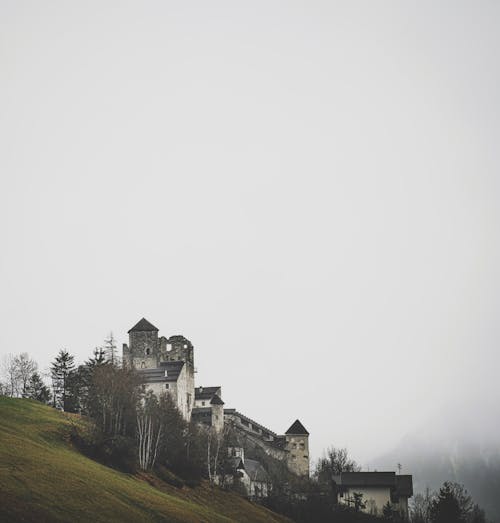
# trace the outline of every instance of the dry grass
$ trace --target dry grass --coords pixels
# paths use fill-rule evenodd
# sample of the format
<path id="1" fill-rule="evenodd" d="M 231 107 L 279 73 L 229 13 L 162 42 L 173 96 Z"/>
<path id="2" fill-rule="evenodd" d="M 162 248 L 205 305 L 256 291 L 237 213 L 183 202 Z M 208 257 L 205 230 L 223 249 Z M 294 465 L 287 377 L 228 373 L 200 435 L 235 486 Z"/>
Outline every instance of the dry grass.
<path id="1" fill-rule="evenodd" d="M 177 489 L 150 475 L 134 476 L 125 474 L 106 467 L 87 458 L 74 449 L 65 436 L 71 423 L 80 420 L 33 401 L 0 397 L 0 521 L 17 522 L 133 522 L 265 522 L 284 522 L 288 520 L 249 502 L 235 494 L 221 491 L 206 484 L 194 489 L 187 488 Z"/>

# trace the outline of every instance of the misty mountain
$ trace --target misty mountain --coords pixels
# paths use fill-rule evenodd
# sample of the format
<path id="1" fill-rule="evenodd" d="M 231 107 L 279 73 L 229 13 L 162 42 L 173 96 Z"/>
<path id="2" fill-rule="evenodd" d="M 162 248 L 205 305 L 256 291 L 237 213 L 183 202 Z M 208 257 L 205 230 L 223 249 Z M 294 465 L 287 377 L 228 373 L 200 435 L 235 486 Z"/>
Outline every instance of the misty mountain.
<path id="1" fill-rule="evenodd" d="M 498 410 L 494 410 L 494 403 L 487 409 L 483 403 L 476 403 L 476 410 L 466 408 L 463 404 L 460 409 L 446 409 L 445 413 L 435 417 L 417 431 L 404 437 L 394 449 L 370 463 L 370 467 L 379 470 L 394 470 L 399 462 L 402 466 L 402 472 L 413 474 L 415 493 L 424 492 L 428 486 L 432 491 L 438 489 L 444 481 L 448 480 L 463 483 L 473 498 L 486 512 L 488 517 L 495 522 L 500 522 L 500 446 Z M 481 411 L 477 412 L 477 405 L 483 405 Z"/>

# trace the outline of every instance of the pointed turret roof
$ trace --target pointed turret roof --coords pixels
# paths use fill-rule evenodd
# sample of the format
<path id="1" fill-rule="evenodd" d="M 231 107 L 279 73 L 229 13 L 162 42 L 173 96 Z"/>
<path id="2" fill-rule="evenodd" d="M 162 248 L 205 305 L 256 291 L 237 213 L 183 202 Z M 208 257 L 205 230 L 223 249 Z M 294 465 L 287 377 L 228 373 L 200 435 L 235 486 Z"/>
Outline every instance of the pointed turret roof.
<path id="1" fill-rule="evenodd" d="M 222 399 L 216 394 L 215 393 L 210 402 L 210 403 L 214 405 L 224 405 L 224 403 Z"/>
<path id="2" fill-rule="evenodd" d="M 299 420 L 297 419 L 285 433 L 285 434 L 294 435 L 309 435 L 308 431 L 305 428 Z"/>
<path id="3" fill-rule="evenodd" d="M 158 331 L 159 329 L 152 325 L 149 321 L 144 318 L 142 318 L 137 324 L 128 331 L 128 333 L 132 332 L 143 331 L 149 332 L 154 331 Z"/>

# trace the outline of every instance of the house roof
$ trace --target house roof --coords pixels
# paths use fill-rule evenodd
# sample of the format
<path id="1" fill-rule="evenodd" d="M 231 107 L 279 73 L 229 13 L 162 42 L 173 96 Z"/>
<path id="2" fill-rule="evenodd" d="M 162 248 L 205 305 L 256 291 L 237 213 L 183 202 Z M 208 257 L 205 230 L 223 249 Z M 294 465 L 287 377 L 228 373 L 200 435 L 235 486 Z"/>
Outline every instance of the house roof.
<path id="1" fill-rule="evenodd" d="M 392 487 L 396 487 L 396 477 L 395 472 L 343 472 L 340 476 L 340 482 L 341 486 L 354 487 L 383 486 Z"/>
<path id="2" fill-rule="evenodd" d="M 248 475 L 252 481 L 267 482 L 269 481 L 269 476 L 267 472 L 263 467 L 258 461 L 250 459 L 244 459 L 244 467 Z"/>
<path id="3" fill-rule="evenodd" d="M 308 431 L 305 428 L 299 420 L 297 419 L 285 433 L 285 434 L 290 435 L 309 435 Z"/>
<path id="4" fill-rule="evenodd" d="M 215 393 L 210 402 L 210 404 L 215 405 L 224 405 L 224 403 L 222 399 L 216 394 Z"/>
<path id="5" fill-rule="evenodd" d="M 220 396 L 221 386 L 201 387 L 202 386 L 195 388 L 195 399 L 200 400 L 211 399 L 214 395 L 215 394 L 219 394 Z"/>
<path id="6" fill-rule="evenodd" d="M 252 419 L 246 416 L 239 412 L 235 409 L 224 409 L 224 413 L 230 416 L 235 418 L 239 418 L 240 422 L 243 421 L 252 425 L 252 427 L 260 429 L 262 435 L 268 434 L 273 440 L 279 437 L 278 435 L 266 427 L 258 423 Z M 254 432 L 249 429 L 246 429 L 252 432 Z"/>
<path id="7" fill-rule="evenodd" d="M 239 469 L 244 468 L 244 465 L 243 461 L 241 457 L 232 457 L 228 458 L 228 463 L 231 468 L 235 470 Z"/>
<path id="8" fill-rule="evenodd" d="M 184 361 L 172 361 L 170 362 L 161 362 L 159 368 L 147 369 L 136 369 L 144 383 L 174 382 L 176 382 L 184 365 Z"/>
<path id="9" fill-rule="evenodd" d="M 128 331 L 128 333 L 133 332 L 145 332 L 158 331 L 159 329 L 152 325 L 149 321 L 144 318 L 141 319 L 141 320 Z"/>

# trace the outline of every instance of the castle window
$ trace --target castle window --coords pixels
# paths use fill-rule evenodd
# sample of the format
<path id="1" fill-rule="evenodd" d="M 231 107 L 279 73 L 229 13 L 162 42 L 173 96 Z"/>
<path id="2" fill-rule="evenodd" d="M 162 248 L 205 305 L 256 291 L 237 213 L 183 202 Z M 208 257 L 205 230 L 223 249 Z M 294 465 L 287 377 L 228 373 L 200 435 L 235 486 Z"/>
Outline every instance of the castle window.
<path id="1" fill-rule="evenodd" d="M 150 353 L 150 348 L 148 348 L 150 347 L 146 348 L 146 355 L 149 355 Z"/>
<path id="2" fill-rule="evenodd" d="M 202 406 L 205 406 L 205 403 L 207 402 L 203 401 L 202 402 Z"/>
<path id="3" fill-rule="evenodd" d="M 188 345 L 186 344 L 184 344 L 184 348 L 187 349 L 188 347 Z"/>
<path id="4" fill-rule="evenodd" d="M 167 382 L 165 385 L 166 390 L 167 389 L 169 389 L 169 385 Z"/>
<path id="5" fill-rule="evenodd" d="M 168 352 L 172 350 L 172 344 L 166 344 L 166 349 Z"/>
<path id="6" fill-rule="evenodd" d="M 145 363 L 143 360 L 141 363 L 141 368 L 145 368 Z"/>

